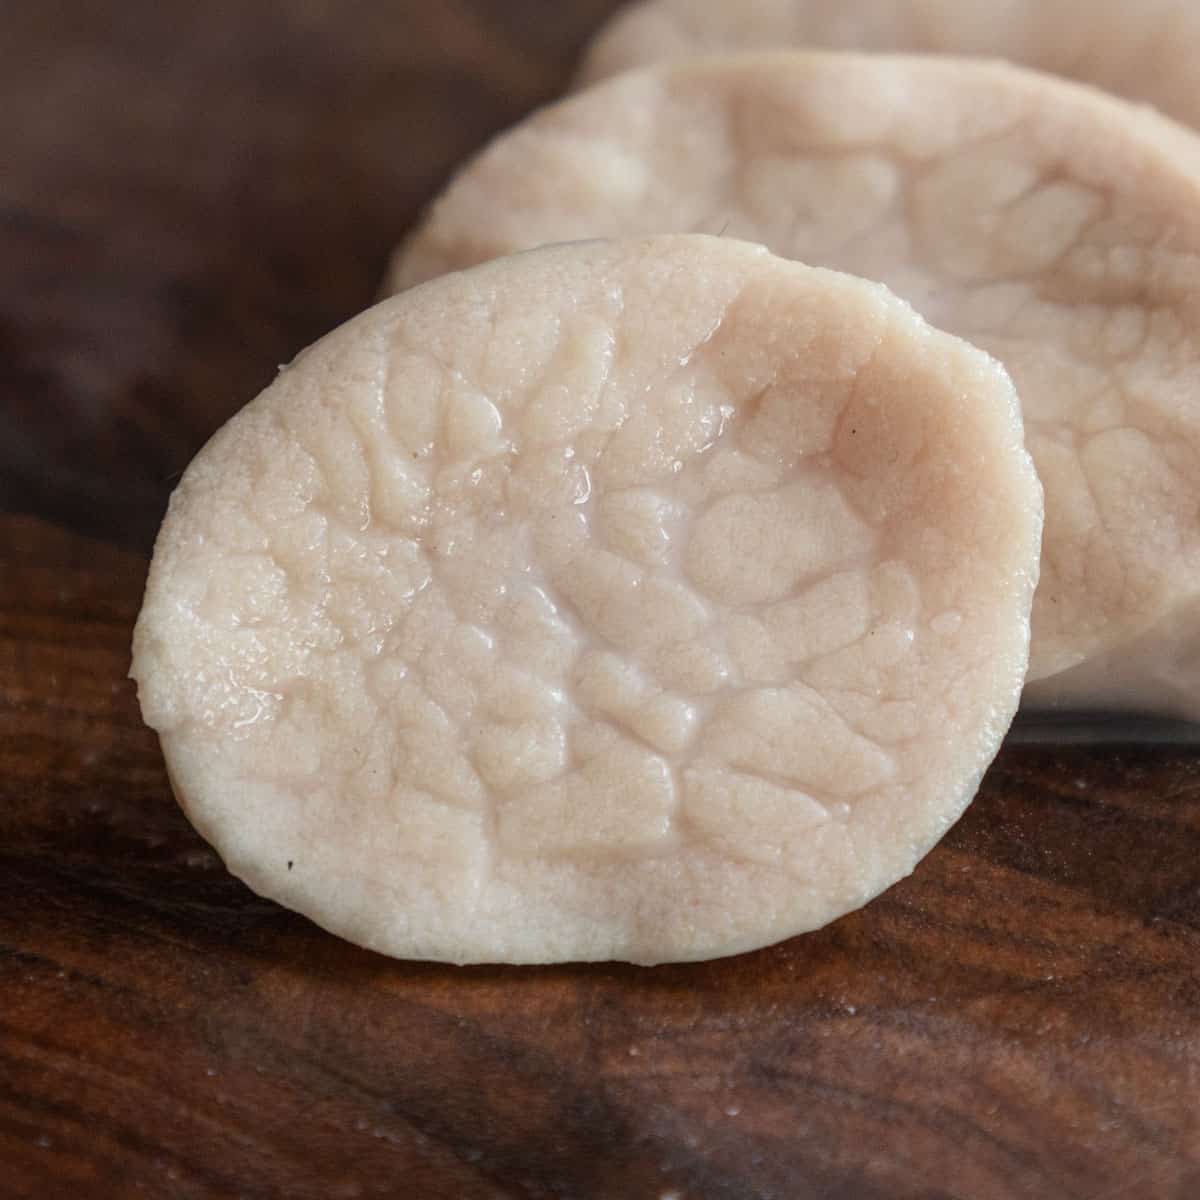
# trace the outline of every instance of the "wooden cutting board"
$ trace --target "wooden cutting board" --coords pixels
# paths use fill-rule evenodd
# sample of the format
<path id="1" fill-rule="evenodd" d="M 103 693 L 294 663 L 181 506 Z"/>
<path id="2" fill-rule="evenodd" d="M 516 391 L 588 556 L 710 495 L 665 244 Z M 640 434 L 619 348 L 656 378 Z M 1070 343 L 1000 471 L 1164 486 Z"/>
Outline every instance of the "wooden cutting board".
<path id="1" fill-rule="evenodd" d="M 303 345 L 371 301 L 389 248 L 454 165 L 493 132 L 561 89 L 583 39 L 615 5 L 608 0 L 123 0 L 118 6 L 47 0 L 0 5 L 0 1197 L 197 1197 L 632 1198 L 688 1200 L 1193 1200 L 1200 1195 L 1200 756 L 1183 749 L 1006 747 L 968 815 L 908 881 L 826 931 L 732 961 L 670 968 L 459 969 L 393 962 L 341 943 L 234 882 L 176 809 L 124 673 L 151 540 L 174 479 L 208 435 Z"/>

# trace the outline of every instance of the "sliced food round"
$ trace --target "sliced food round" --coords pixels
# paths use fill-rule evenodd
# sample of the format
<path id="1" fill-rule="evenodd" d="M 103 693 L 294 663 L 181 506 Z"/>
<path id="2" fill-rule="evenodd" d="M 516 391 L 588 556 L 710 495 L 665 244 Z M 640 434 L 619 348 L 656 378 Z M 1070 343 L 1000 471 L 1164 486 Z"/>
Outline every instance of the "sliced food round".
<path id="1" fill-rule="evenodd" d="M 682 228 L 759 240 L 779 254 L 881 280 L 936 324 L 988 350 L 1006 364 L 1022 399 L 1028 443 L 1046 490 L 1046 532 L 1041 584 L 1035 603 L 1030 671 L 1038 703 L 1153 708 L 1200 716 L 1200 634 L 1194 616 L 1200 597 L 1200 139 L 1155 114 L 1080 86 L 1010 66 L 934 58 L 786 53 L 712 59 L 630 73 L 548 109 L 497 141 L 458 178 L 396 258 L 394 287 L 522 247 L 569 238 Z M 1103 656 L 1104 669 L 1066 677 Z"/>
<path id="2" fill-rule="evenodd" d="M 1200 127 L 1200 94 L 1195 67 L 1200 55 L 1200 6 L 1193 0 L 823 0 L 648 0 L 625 8 L 603 28 L 588 51 L 579 74 L 582 83 L 655 62 L 739 51 L 797 48 L 933 53 L 1001 58 L 1072 78 L 1157 107 L 1177 119 Z"/>
<path id="3" fill-rule="evenodd" d="M 731 954 L 826 924 L 906 874 L 964 810 L 1014 713 L 1024 672 L 1041 521 L 1040 488 L 1023 447 L 1018 405 L 1005 371 L 984 353 L 933 329 L 881 286 L 778 259 L 760 247 L 715 238 L 681 237 L 554 247 L 450 276 L 376 307 L 316 344 L 216 435 L 185 473 L 158 538 L 132 664 L 146 720 L 159 732 L 175 790 L 195 825 L 248 884 L 351 940 L 394 955 L 453 961 L 680 960 Z"/>

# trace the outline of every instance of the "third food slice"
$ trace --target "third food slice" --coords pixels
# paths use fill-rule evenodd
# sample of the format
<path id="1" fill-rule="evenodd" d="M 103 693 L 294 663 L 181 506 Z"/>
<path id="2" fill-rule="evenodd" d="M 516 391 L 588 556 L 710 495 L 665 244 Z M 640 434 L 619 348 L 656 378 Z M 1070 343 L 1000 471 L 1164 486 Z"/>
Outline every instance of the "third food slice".
<path id="1" fill-rule="evenodd" d="M 580 72 L 581 81 L 593 81 L 633 67 L 701 55 L 786 48 L 936 53 L 1002 58 L 1091 84 L 1135 100 L 1152 103 L 1176 119 L 1200 126 L 1200 91 L 1196 84 L 1196 64 L 1200 49 L 1200 6 L 1190 0 L 817 0 L 649 0 L 625 8 L 597 35 Z"/>

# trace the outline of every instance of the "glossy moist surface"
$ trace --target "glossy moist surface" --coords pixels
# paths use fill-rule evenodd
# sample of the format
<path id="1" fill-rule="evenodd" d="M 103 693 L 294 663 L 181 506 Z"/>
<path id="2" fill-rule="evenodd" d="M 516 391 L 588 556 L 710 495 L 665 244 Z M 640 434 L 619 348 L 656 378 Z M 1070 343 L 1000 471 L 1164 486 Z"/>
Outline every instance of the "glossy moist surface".
<path id="1" fill-rule="evenodd" d="M 1200 91 L 1196 83 L 1196 63 L 1200 50 L 1200 7 L 1192 0 L 836 0 L 650 0 L 623 9 L 596 38 L 581 67 L 580 82 L 591 82 L 623 70 L 665 60 L 740 51 L 795 48 L 935 53 L 1002 58 L 1088 83 L 1141 102 L 1149 102 L 1176 119 L 1200 126 Z"/>
<path id="2" fill-rule="evenodd" d="M 394 287 L 519 247 L 586 235 L 682 228 L 753 238 L 782 254 L 883 281 L 935 323 L 990 351 L 1007 365 L 1022 398 L 1028 443 L 1046 491 L 1046 532 L 1041 584 L 1035 602 L 1030 674 L 1038 701 L 1161 707 L 1200 715 L 1194 624 L 1183 617 L 1200 593 L 1200 259 L 1200 143 L 1177 125 L 1090 90 L 1008 66 L 941 59 L 787 53 L 715 60 L 632 73 L 546 110 L 495 143 L 457 179 L 395 259 Z M 1057 689 L 1051 679 L 1102 654 L 1113 669 L 1097 689 L 1092 679 Z"/>
<path id="3" fill-rule="evenodd" d="M 351 939 L 394 954 L 449 960 L 682 959 L 732 953 L 824 924 L 907 873 L 968 803 L 1014 712 L 1024 670 L 1040 528 L 1040 489 L 1023 447 L 1014 391 L 995 361 L 930 327 L 880 286 L 778 260 L 759 247 L 710 238 L 672 238 L 541 250 L 438 281 L 371 310 L 314 346 L 213 439 L 184 475 L 159 538 L 134 648 L 144 716 L 160 733 L 177 792 L 195 823 L 248 883 Z"/>

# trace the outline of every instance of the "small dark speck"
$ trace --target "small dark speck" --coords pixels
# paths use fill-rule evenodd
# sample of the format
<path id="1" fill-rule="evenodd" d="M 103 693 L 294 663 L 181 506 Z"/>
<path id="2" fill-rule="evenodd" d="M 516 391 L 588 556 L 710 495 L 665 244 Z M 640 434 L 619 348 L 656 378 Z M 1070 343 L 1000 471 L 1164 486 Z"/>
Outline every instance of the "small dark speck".
<path id="1" fill-rule="evenodd" d="M 855 435 L 857 431 L 856 431 L 855 427 L 850 430 L 851 435 Z"/>
<path id="2" fill-rule="evenodd" d="M 294 864 L 294 860 L 288 860 L 287 864 L 287 868 L 290 872 L 293 868 Z"/>

